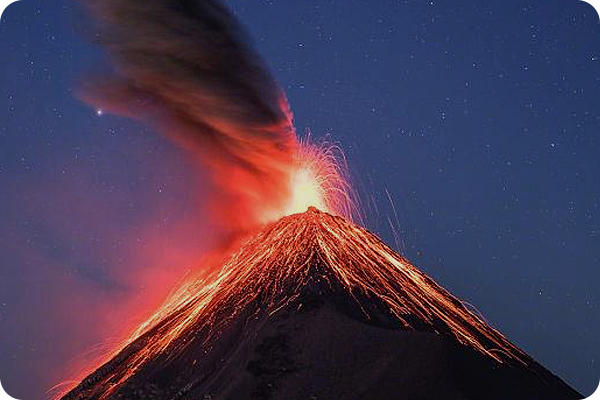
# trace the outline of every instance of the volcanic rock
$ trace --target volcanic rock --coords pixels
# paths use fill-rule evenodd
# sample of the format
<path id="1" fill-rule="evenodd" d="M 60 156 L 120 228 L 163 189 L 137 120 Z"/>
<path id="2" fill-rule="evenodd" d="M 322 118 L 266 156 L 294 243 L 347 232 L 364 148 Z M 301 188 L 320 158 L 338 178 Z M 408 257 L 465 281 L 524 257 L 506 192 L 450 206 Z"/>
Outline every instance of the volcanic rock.
<path id="1" fill-rule="evenodd" d="M 307 212 L 286 217 L 267 226 L 248 240 L 213 274 L 186 285 L 132 339 L 121 351 L 85 379 L 62 399 L 187 400 L 401 400 L 457 400 L 461 399 L 484 400 L 581 399 L 580 395 L 466 308 L 462 303 L 369 232 L 342 218 L 311 208 Z"/>

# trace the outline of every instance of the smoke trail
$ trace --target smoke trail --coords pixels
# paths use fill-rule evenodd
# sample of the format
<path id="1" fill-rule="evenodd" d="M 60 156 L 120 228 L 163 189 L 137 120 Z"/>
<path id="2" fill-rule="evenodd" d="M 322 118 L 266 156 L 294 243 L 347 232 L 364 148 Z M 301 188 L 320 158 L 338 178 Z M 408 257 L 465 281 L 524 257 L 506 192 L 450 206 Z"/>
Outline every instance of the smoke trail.
<path id="1" fill-rule="evenodd" d="M 297 146 L 291 114 L 285 97 L 259 58 L 245 41 L 243 31 L 229 10 L 217 0 L 101 0 L 88 3 L 99 28 L 99 40 L 108 52 L 113 68 L 111 74 L 98 77 L 83 84 L 82 98 L 95 107 L 149 124 L 168 137 L 192 152 L 208 173 L 212 183 L 210 202 L 215 223 L 222 233 L 231 234 L 266 220 L 282 205 L 289 193 L 288 174 Z"/>

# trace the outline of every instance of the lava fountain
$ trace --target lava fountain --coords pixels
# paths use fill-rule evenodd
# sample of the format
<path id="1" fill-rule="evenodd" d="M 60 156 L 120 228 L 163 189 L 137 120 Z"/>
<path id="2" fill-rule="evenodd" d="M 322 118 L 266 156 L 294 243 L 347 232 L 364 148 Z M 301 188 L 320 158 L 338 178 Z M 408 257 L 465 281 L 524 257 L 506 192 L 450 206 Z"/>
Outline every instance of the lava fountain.
<path id="1" fill-rule="evenodd" d="M 311 206 L 329 213 L 342 216 L 350 220 L 360 219 L 360 214 L 357 197 L 352 189 L 343 151 L 337 146 L 326 143 L 318 144 L 311 143 L 308 138 L 301 142 L 289 173 L 289 196 L 282 209 L 277 212 L 274 218 L 267 218 L 267 223 L 276 220 L 284 216 L 304 212 Z"/>

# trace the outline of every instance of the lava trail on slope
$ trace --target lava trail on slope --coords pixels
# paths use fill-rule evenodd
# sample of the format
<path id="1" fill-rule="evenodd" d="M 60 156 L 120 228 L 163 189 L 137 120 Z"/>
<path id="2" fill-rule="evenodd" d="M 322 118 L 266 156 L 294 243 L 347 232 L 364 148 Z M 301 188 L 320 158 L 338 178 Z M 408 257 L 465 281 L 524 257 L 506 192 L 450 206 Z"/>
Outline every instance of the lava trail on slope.
<path id="1" fill-rule="evenodd" d="M 306 212 L 285 217 L 269 225 L 243 242 L 240 248 L 215 272 L 183 287 L 106 363 L 85 379 L 62 399 L 141 399 L 175 400 L 180 399 L 394 399 L 398 398 L 497 399 L 574 399 L 580 396 L 465 307 L 462 303 L 369 232 L 340 217 L 311 208 Z"/>

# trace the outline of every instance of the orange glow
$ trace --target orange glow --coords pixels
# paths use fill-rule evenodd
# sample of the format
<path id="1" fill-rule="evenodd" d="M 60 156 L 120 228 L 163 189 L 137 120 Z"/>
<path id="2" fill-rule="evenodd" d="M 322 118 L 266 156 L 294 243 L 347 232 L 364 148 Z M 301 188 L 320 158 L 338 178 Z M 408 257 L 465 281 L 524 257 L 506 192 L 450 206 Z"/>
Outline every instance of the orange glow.
<path id="1" fill-rule="evenodd" d="M 309 206 L 313 206 L 322 209 L 326 209 L 325 202 L 321 187 L 317 175 L 308 167 L 300 168 L 292 174 L 292 181 L 291 185 L 292 187 L 291 200 L 289 206 L 286 207 L 285 212 L 286 215 L 302 212 L 304 210 L 308 209 Z"/>
<path id="2" fill-rule="evenodd" d="M 449 293 L 366 230 L 338 217 L 311 208 L 306 212 L 285 217 L 269 225 L 242 243 L 240 248 L 216 269 L 184 285 L 108 359 L 106 363 L 63 399 L 104 400 L 114 394 L 135 374 L 158 359 L 174 360 L 182 355 L 191 344 L 196 342 L 207 354 L 231 321 L 241 319 L 247 323 L 269 317 L 287 306 L 302 307 L 302 290 L 310 283 L 319 282 L 325 287 L 324 292 L 341 293 L 359 305 L 367 317 L 372 304 L 383 304 L 388 309 L 390 320 L 396 322 L 398 329 L 427 329 L 450 337 L 501 363 L 512 362 L 529 363 L 528 357 Z"/>
<path id="3" fill-rule="evenodd" d="M 273 198 L 267 197 L 262 201 L 255 200 L 259 197 L 252 190 L 264 183 L 256 183 L 254 176 L 246 171 L 233 168 L 227 171 L 239 174 L 222 172 L 223 179 L 221 185 L 229 187 L 236 187 L 237 192 L 247 190 L 234 207 L 228 199 L 219 203 L 217 195 L 211 209 L 215 211 L 213 218 L 225 218 L 223 222 L 229 228 L 235 223 L 241 227 L 219 247 L 213 250 L 213 254 L 222 253 L 228 255 L 231 248 L 242 237 L 286 216 L 303 212 L 310 207 L 315 207 L 334 215 L 338 215 L 350 220 L 361 220 L 356 197 L 350 185 L 344 155 L 339 147 L 328 143 L 314 144 L 308 138 L 296 141 L 294 155 L 286 165 L 279 165 L 278 170 L 283 181 L 276 187 L 270 187 L 274 193 Z M 105 346 L 113 350 L 77 374 L 76 378 L 60 383 L 51 389 L 51 393 L 60 392 L 54 398 L 59 398 L 98 366 L 106 362 L 135 338 L 182 303 L 190 290 L 190 282 L 183 284 L 170 299 L 180 298 L 181 302 L 173 301 L 159 309 L 153 317 L 139 328 L 135 327 L 125 332 L 130 333 L 129 338 L 116 346 L 106 343 Z M 210 262 L 205 262 L 190 274 L 194 277 L 204 276 L 222 262 L 220 258 L 212 266 Z M 207 295 L 212 287 L 209 276 L 191 284 Z M 229 230 L 218 227 L 215 232 L 220 233 Z M 125 331 L 124 323 L 118 328 Z M 180 330 L 175 330 L 171 333 L 175 335 Z M 209 253 L 206 258 L 212 258 Z M 205 287 L 200 287 L 205 282 Z"/>
<path id="4" fill-rule="evenodd" d="M 289 179 L 289 195 L 281 210 L 275 213 L 275 218 L 268 218 L 268 223 L 284 216 L 305 212 L 311 206 L 335 215 L 339 215 L 351 220 L 358 216 L 358 210 L 357 201 L 350 186 L 343 155 L 339 147 L 327 144 L 317 145 L 305 140 L 299 144 L 294 162 L 288 173 Z"/>

